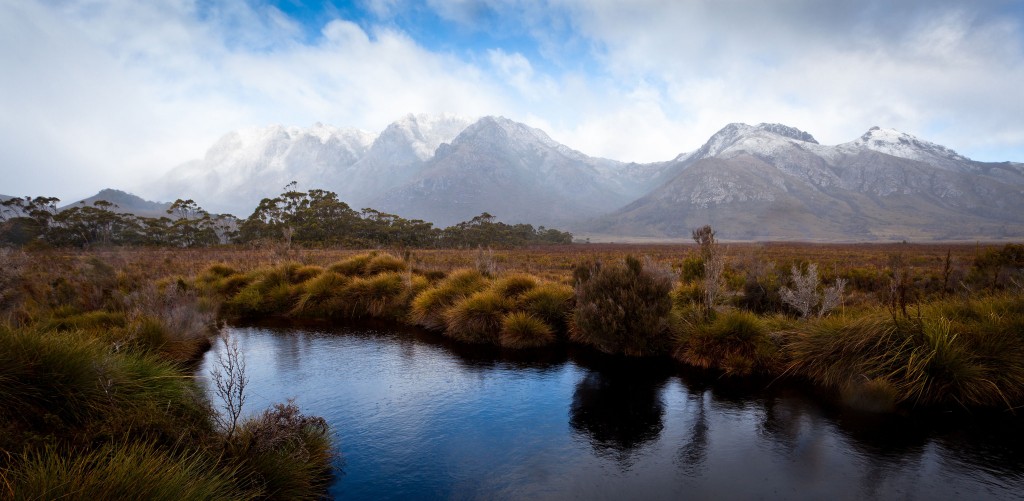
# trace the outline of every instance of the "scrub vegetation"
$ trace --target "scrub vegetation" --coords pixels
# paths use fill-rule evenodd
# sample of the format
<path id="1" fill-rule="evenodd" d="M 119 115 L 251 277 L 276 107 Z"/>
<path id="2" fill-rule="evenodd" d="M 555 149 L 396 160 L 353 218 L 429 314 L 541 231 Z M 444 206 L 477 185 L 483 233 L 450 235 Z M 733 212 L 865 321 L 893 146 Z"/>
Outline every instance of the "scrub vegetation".
<path id="1" fill-rule="evenodd" d="M 463 342 L 494 345 L 509 350 L 543 350 L 555 344 L 574 343 L 613 354 L 666 357 L 725 376 L 803 379 L 825 388 L 850 405 L 867 410 L 987 408 L 1015 411 L 1024 405 L 1024 245 L 920 245 L 724 244 L 707 228 L 694 232 L 695 245 L 617 245 L 583 244 L 518 248 L 417 249 L 388 247 L 370 251 L 279 245 L 229 246 L 200 249 L 0 249 L 0 498 L 29 499 L 70 497 L 185 499 L 317 498 L 329 483 L 338 447 L 327 424 L 288 401 L 261 413 L 236 413 L 244 395 L 229 380 L 244 384 L 244 359 L 224 360 L 224 393 L 206 397 L 193 377 L 197 361 L 211 346 L 217 321 L 280 319 L 337 321 L 375 319 L 420 327 Z M 226 339 L 218 349 L 222 358 L 234 352 Z"/>

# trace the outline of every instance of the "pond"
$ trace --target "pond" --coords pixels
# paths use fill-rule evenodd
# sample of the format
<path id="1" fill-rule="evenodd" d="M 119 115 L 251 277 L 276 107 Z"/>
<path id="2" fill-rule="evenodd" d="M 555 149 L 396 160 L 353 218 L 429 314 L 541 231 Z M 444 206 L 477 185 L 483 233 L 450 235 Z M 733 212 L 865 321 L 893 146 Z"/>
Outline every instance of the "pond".
<path id="1" fill-rule="evenodd" d="M 332 329 L 255 327 L 227 327 L 246 358 L 249 379 L 247 412 L 255 413 L 292 397 L 305 413 L 323 416 L 331 423 L 343 455 L 331 495 L 347 499 L 646 499 L 713 498 L 862 499 L 866 498 L 969 499 L 1016 499 L 1024 489 L 1024 420 L 1001 413 L 971 416 L 964 413 L 933 413 L 926 416 L 862 414 L 828 402 L 828 398 L 793 383 L 751 380 L 735 381 L 685 369 L 669 361 L 612 357 L 573 347 L 530 353 L 456 344 L 431 333 L 364 326 Z M 198 374 L 205 375 L 218 355 L 217 348 L 208 352 Z"/>

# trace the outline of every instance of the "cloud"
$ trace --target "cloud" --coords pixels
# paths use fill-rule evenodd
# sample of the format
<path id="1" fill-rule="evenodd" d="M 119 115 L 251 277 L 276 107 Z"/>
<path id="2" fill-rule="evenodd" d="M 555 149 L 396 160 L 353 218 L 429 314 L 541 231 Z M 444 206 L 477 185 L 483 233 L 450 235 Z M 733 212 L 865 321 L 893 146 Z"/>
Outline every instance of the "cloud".
<path id="1" fill-rule="evenodd" d="M 950 1 L 844 1 L 638 0 L 626 3 L 612 0 L 465 0 L 419 4 L 401 0 L 366 0 L 347 10 L 332 8 L 300 18 L 261 0 L 216 3 L 170 0 L 147 2 L 0 2 L 0 137 L 2 193 L 84 196 L 111 185 L 137 184 L 187 160 L 200 157 L 219 136 L 233 129 L 276 123 L 303 125 L 320 122 L 375 131 L 408 112 L 452 112 L 470 116 L 501 114 L 547 130 L 552 137 L 588 154 L 630 161 L 662 161 L 695 148 L 728 122 L 780 122 L 806 129 L 827 144 L 851 140 L 873 125 L 891 126 L 987 160 L 1024 160 L 1024 100 L 1016 98 L 1024 81 L 1024 13 L 1012 2 L 965 3 Z M 433 23 L 419 30 L 417 21 Z"/>

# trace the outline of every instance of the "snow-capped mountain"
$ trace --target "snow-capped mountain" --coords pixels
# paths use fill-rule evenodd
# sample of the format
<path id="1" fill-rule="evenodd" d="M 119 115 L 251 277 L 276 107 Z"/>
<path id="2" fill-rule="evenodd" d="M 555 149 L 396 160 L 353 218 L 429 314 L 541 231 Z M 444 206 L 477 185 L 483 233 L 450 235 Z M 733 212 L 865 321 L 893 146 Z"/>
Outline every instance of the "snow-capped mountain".
<path id="1" fill-rule="evenodd" d="M 978 163 L 947 148 L 894 130 L 874 127 L 855 140 L 837 145 L 821 145 L 810 133 L 783 124 L 729 124 L 709 138 L 700 148 L 665 162 L 638 164 L 591 157 L 557 142 L 541 130 L 498 116 L 475 120 L 449 115 L 406 115 L 377 134 L 316 124 L 309 128 L 275 126 L 227 133 L 201 159 L 182 165 L 161 178 L 147 195 L 159 199 L 191 198 L 211 212 L 230 212 L 245 218 L 262 198 L 276 195 L 290 181 L 298 181 L 300 189 L 328 188 L 355 209 L 370 207 L 409 218 L 424 219 L 442 226 L 464 221 L 487 211 L 507 223 L 523 222 L 612 235 L 668 237 L 687 236 L 692 228 L 711 223 L 723 238 L 859 240 L 886 239 L 969 239 L 1024 235 L 1024 163 Z"/>
<path id="2" fill-rule="evenodd" d="M 426 219 L 442 226 L 464 221 L 486 211 L 505 221 L 547 225 L 567 223 L 623 205 L 641 194 L 651 174 L 637 166 L 624 169 L 624 164 L 610 160 L 590 157 L 554 141 L 543 131 L 500 117 L 485 117 L 468 127 L 449 144 L 441 144 L 433 158 L 425 164 L 422 172 L 404 185 L 380 195 L 371 205 L 381 210 Z"/>
<path id="3" fill-rule="evenodd" d="M 424 162 L 430 159 L 441 144 L 451 141 L 472 123 L 472 119 L 455 115 L 414 115 L 410 114 L 391 124 L 377 137 L 364 155 L 350 167 L 345 170 L 345 175 L 333 186 L 341 199 L 358 209 L 366 207 L 373 198 L 386 191 L 404 185 L 421 172 Z"/>
<path id="4" fill-rule="evenodd" d="M 357 129 L 332 127 L 318 123 L 308 128 L 275 126 L 245 129 L 228 133 L 215 143 L 207 152 L 204 158 L 186 163 L 170 171 L 146 190 L 161 199 L 191 198 L 211 212 L 230 213 L 243 217 L 248 216 L 262 198 L 278 195 L 289 182 L 297 181 L 300 187 L 322 187 L 332 184 L 341 170 L 355 163 L 366 154 L 374 139 L 372 134 Z"/>
<path id="5" fill-rule="evenodd" d="M 856 140 L 833 146 L 820 145 L 810 134 L 779 124 L 730 124 L 711 137 L 703 146 L 680 163 L 677 176 L 631 204 L 584 227 L 602 233 L 654 236 L 687 236 L 692 228 L 712 223 L 724 238 L 751 239 L 824 239 L 835 240 L 988 238 L 1024 233 L 1024 178 L 1014 164 L 977 163 L 941 146 L 889 129 L 873 128 Z"/>

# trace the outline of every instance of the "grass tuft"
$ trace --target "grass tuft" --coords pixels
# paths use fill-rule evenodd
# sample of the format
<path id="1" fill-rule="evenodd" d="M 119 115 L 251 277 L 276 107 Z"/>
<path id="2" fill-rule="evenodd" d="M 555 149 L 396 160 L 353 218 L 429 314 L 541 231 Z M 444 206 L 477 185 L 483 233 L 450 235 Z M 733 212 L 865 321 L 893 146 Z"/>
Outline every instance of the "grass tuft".
<path id="1" fill-rule="evenodd" d="M 542 320 L 527 312 L 517 311 L 504 315 L 501 322 L 501 330 L 499 336 L 499 341 L 502 346 L 512 348 L 524 348 L 545 346 L 555 342 L 555 331 Z"/>

